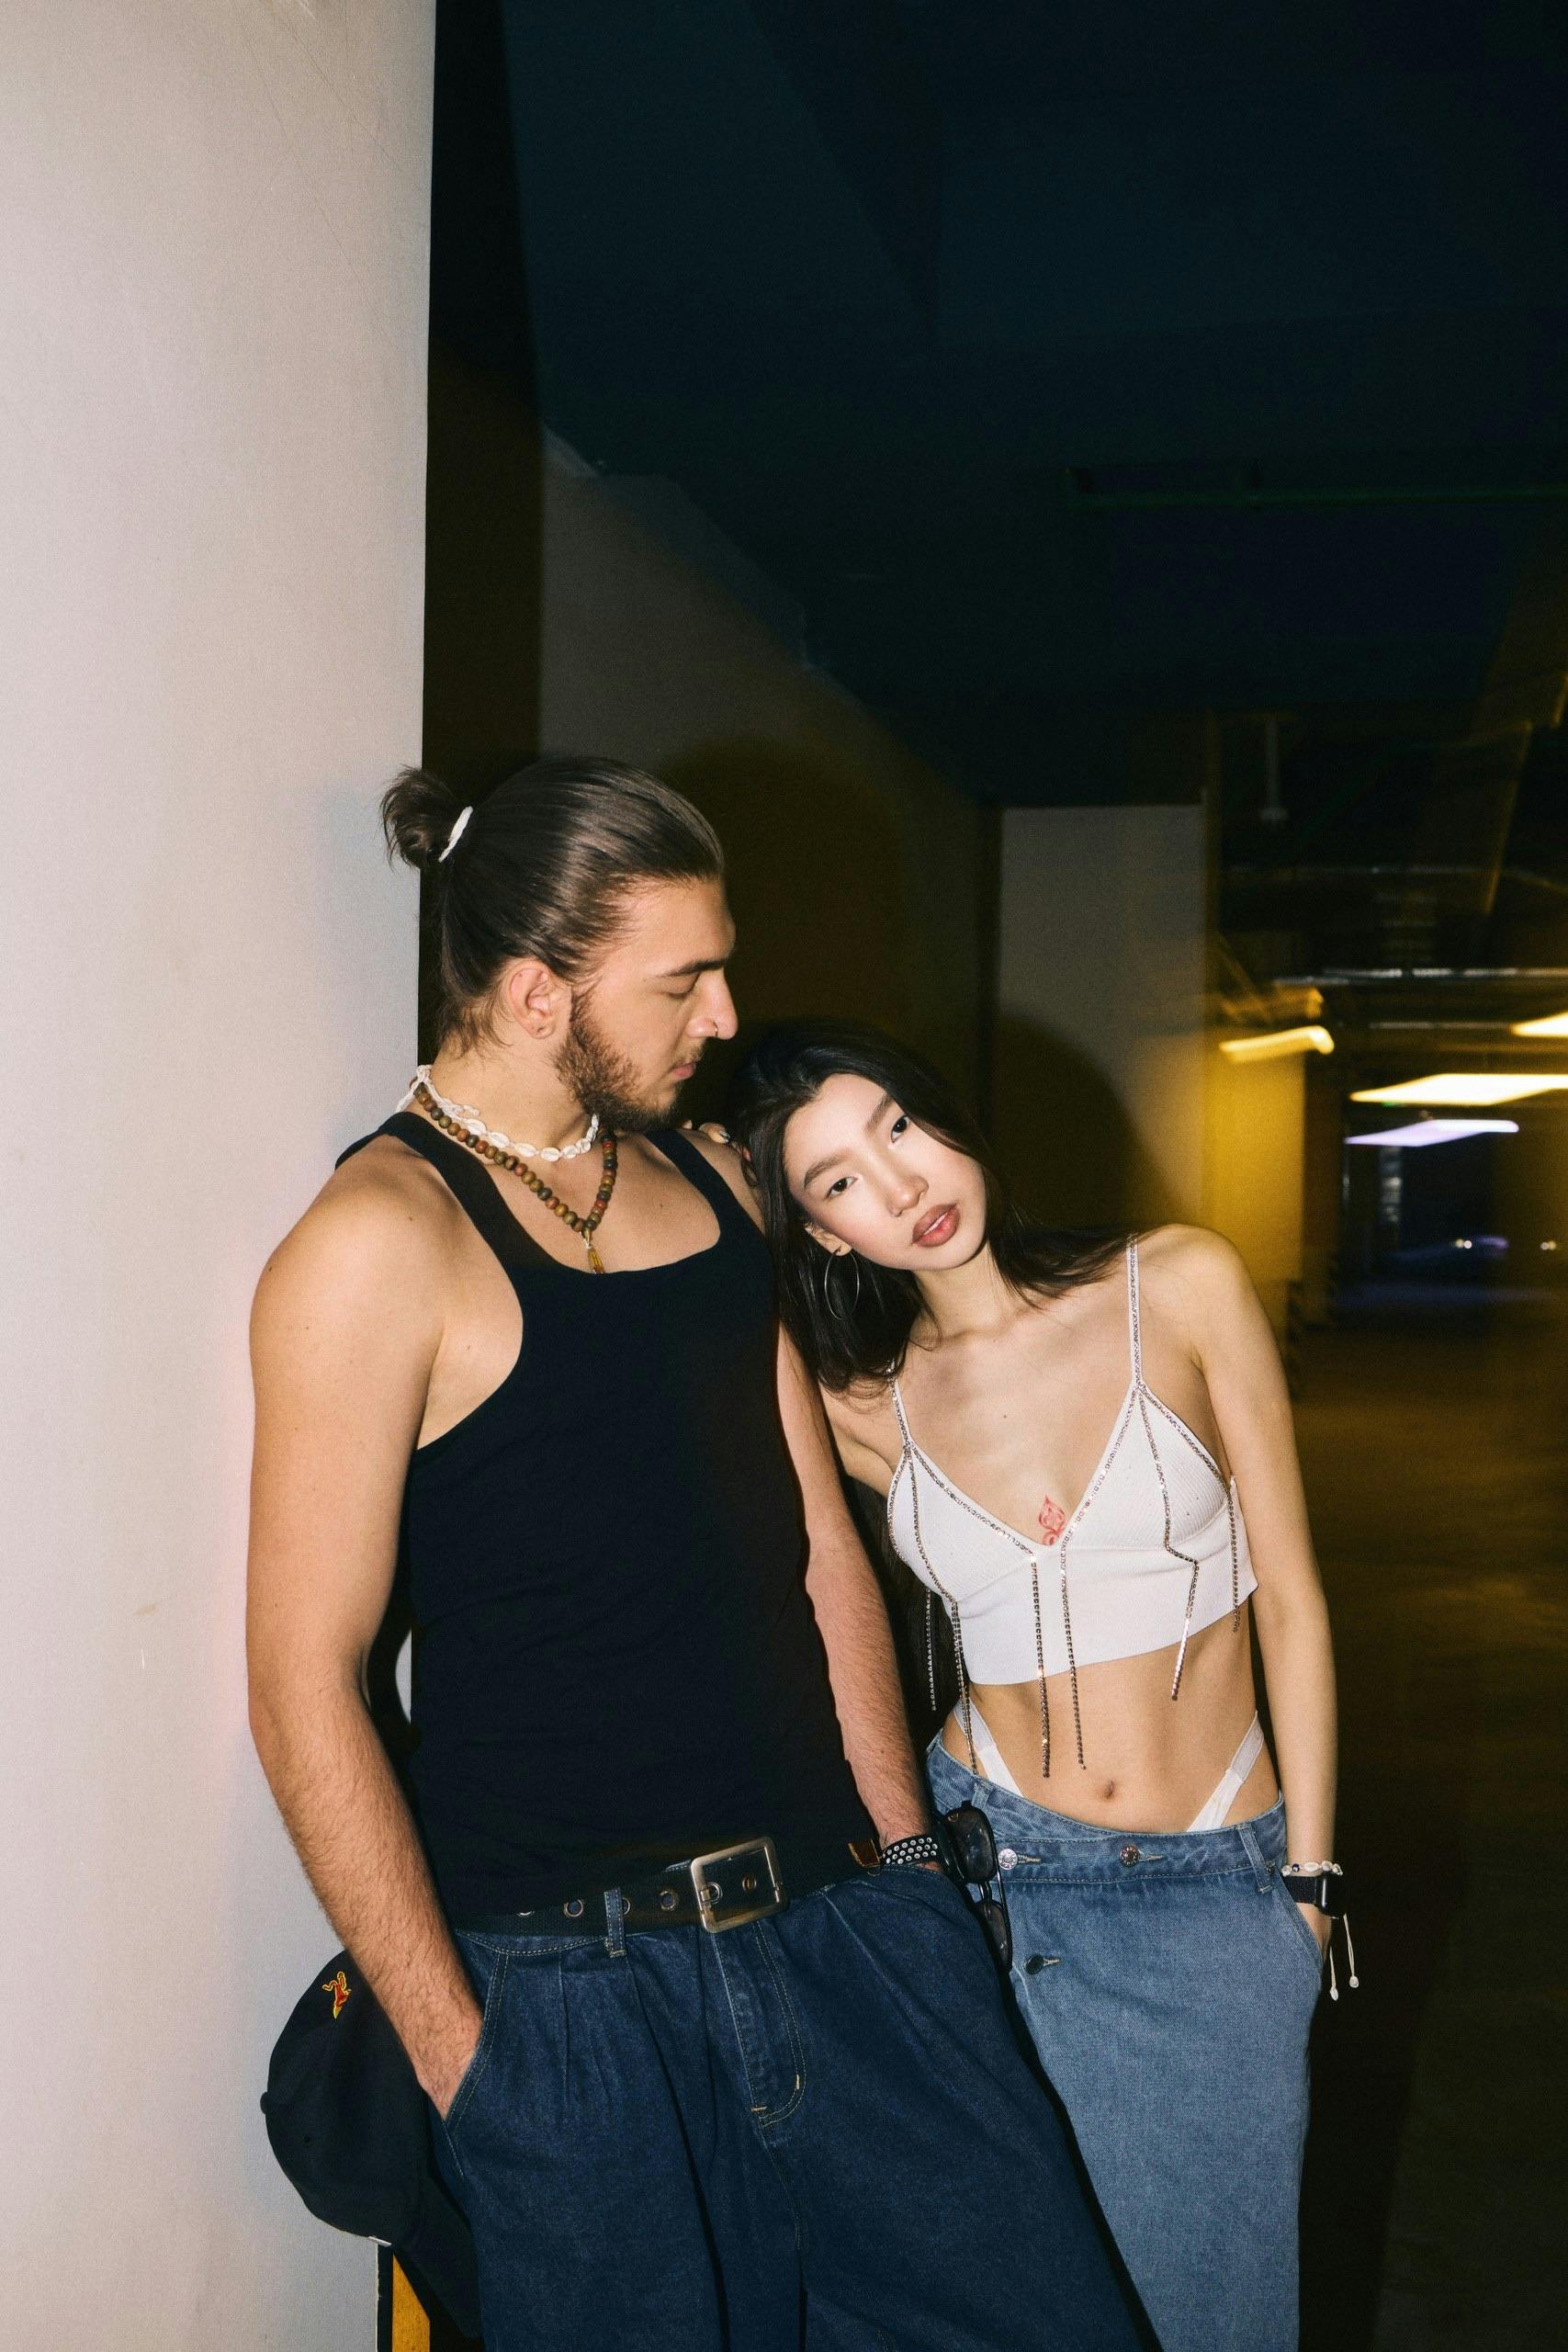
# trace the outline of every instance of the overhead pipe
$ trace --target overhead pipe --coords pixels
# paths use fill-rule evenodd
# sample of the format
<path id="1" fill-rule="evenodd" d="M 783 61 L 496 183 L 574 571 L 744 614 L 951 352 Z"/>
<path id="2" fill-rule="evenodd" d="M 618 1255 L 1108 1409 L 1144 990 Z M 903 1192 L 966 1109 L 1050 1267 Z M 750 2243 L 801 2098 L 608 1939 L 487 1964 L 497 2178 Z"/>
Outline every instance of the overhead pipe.
<path id="1" fill-rule="evenodd" d="M 1158 510 L 1309 508 L 1413 505 L 1541 503 L 1568 502 L 1568 482 L 1480 486 L 1446 486 L 1265 490 L 1249 481 L 1221 492 L 1152 491 L 1100 492 L 1093 486 L 1093 468 L 1068 467 L 1065 474 L 1065 504 L 1086 510 Z"/>

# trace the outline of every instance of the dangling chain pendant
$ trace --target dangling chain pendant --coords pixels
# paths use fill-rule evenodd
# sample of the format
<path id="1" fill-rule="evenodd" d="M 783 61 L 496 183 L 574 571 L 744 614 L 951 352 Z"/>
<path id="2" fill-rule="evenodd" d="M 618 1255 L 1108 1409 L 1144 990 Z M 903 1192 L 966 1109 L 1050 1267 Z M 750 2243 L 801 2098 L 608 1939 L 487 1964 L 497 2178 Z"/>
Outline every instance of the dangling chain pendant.
<path id="1" fill-rule="evenodd" d="M 519 1159 L 465 1130 L 441 1109 L 424 1084 L 417 1082 L 412 1093 L 434 1125 L 443 1132 L 483 1159 L 517 1175 L 540 1200 L 584 1241 L 590 1272 L 602 1275 L 605 1270 L 593 1238 L 609 1205 L 616 1181 L 618 1162 L 615 1137 L 607 1132 L 602 1136 L 603 1174 L 593 1204 L 585 1216 L 574 1211 Z"/>
<path id="2" fill-rule="evenodd" d="M 937 1690 L 934 1662 L 934 1621 L 935 1593 L 928 1584 L 925 1594 L 925 1619 L 926 1654 L 930 1703 L 934 1715 L 937 1706 Z"/>
<path id="3" fill-rule="evenodd" d="M 1067 1658 L 1077 1758 L 1079 1769 L 1087 1769 L 1084 1750 L 1077 1671 L 1070 1618 L 1067 1579 L 1066 1541 L 1065 1537 L 1059 1555 L 1059 1569 L 1064 1634 Z"/>
<path id="4" fill-rule="evenodd" d="M 956 1601 L 936 1577 L 924 1546 L 920 1528 L 917 1486 L 911 1469 L 910 1494 L 915 1540 L 928 1579 L 928 1663 L 933 1708 L 935 1703 L 934 1657 L 931 1644 L 931 1620 L 929 1604 L 931 1589 L 939 1593 L 947 1611 L 953 1635 L 960 1689 L 959 1710 L 971 1772 L 981 1778 L 974 1739 L 970 1682 L 963 1643 L 961 1618 Z"/>
<path id="5" fill-rule="evenodd" d="M 1047 1681 L 1043 1654 L 1043 1627 L 1038 1560 L 1032 1561 L 1032 1587 L 1037 1664 L 1041 1725 L 1042 1776 L 1048 1780 L 1051 1772 L 1051 1731 Z"/>
<path id="6" fill-rule="evenodd" d="M 896 1382 L 892 1393 L 906 1459 L 909 1465 L 909 1493 L 915 1542 L 925 1574 L 928 1675 L 933 1710 L 937 1703 L 931 1636 L 933 1592 L 941 1597 L 950 1620 L 960 1681 L 959 1713 L 966 1742 L 971 1770 L 980 1778 L 973 1735 L 973 1707 L 958 1606 L 953 1597 L 938 1579 L 925 1548 L 920 1522 L 916 1449 Z M 1004 1530 L 1017 1548 L 1031 1555 L 1040 1701 L 1042 1770 L 1044 1778 L 1050 1778 L 1052 1745 L 1049 1701 L 1043 1654 L 1038 1563 L 1032 1547 L 1013 1531 Z M 1084 1763 L 1076 1662 L 1073 1657 L 1070 1621 L 1066 1623 L 1079 1765 Z M 983 1517 L 970 1498 L 957 1492 L 928 1464 L 942 1490 L 972 1517 Z M 1066 1589 L 1064 1567 L 1063 1598 L 1066 1622 Z"/>

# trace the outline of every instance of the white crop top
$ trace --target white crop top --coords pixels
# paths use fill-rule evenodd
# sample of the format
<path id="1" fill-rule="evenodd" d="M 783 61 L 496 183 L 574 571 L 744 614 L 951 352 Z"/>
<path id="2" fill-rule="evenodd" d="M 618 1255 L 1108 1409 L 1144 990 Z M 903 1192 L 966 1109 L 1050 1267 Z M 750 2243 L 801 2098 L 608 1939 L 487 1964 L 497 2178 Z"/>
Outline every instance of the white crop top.
<path id="1" fill-rule="evenodd" d="M 1101 1457 L 1075 1511 L 1052 1543 L 1031 1540 L 996 1518 L 956 1487 L 913 1440 L 897 1379 L 891 1386 L 903 1446 L 887 1497 L 888 1532 L 897 1555 L 946 1607 L 953 1631 L 967 1726 L 970 1685 L 1040 1681 L 1045 1770 L 1050 1770 L 1045 1677 L 1070 1674 L 1078 1762 L 1084 1761 L 1077 1668 L 1177 1645 L 1170 1697 L 1178 1697 L 1189 1637 L 1229 1613 L 1239 1627 L 1241 1601 L 1257 1589 L 1236 1487 L 1186 1424 L 1145 1385 L 1142 1367 L 1136 1241 L 1126 1249 L 1131 1376 Z"/>

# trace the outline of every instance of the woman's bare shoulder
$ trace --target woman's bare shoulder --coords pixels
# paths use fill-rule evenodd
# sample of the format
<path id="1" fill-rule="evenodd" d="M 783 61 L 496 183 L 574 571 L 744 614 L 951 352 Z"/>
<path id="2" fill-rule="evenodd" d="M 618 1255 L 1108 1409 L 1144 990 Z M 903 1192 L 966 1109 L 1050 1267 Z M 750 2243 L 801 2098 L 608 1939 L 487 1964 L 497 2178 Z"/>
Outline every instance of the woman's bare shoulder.
<path id="1" fill-rule="evenodd" d="M 1138 1254 L 1141 1278 L 1154 1303 L 1192 1326 L 1210 1325 L 1257 1310 L 1257 1295 L 1240 1251 L 1224 1235 L 1201 1226 L 1172 1223 L 1154 1228 L 1139 1237 Z"/>
<path id="2" fill-rule="evenodd" d="M 1200 1225 L 1171 1222 L 1147 1229 L 1138 1236 L 1138 1252 L 1141 1271 L 1165 1270 L 1190 1279 L 1202 1280 L 1231 1276 L 1244 1266 L 1239 1251 L 1224 1235 Z"/>
<path id="3" fill-rule="evenodd" d="M 890 1384 L 885 1378 L 876 1377 L 854 1382 L 842 1390 L 824 1391 L 824 1399 L 830 1418 L 841 1418 L 846 1427 L 866 1430 L 894 1419 Z"/>

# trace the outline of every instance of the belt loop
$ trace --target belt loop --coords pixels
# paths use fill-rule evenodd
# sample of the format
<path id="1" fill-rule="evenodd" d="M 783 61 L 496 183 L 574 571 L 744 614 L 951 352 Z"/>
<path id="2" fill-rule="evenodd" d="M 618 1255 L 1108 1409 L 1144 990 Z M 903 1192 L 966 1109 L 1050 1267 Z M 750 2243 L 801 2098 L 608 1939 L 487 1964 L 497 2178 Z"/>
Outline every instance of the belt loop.
<path id="1" fill-rule="evenodd" d="M 606 1891 L 604 1898 L 605 1916 L 605 1943 L 607 1954 L 615 1959 L 625 1955 L 625 1916 L 628 1906 L 625 1896 L 617 1887 Z"/>
<path id="2" fill-rule="evenodd" d="M 1262 1894 L 1267 1892 L 1272 1867 L 1265 1861 L 1260 1844 L 1250 1823 L 1244 1819 L 1235 1826 L 1253 1870 L 1258 1892 Z"/>

